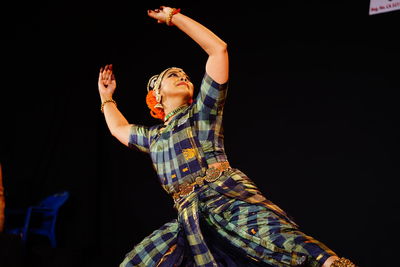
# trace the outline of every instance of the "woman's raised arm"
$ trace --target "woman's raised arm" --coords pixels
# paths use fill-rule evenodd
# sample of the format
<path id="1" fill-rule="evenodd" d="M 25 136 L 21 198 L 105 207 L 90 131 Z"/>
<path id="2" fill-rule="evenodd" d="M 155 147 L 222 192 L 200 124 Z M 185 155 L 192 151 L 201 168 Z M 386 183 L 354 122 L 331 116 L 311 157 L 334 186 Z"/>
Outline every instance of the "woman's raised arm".
<path id="1" fill-rule="evenodd" d="M 116 82 L 114 74 L 113 75 L 112 65 L 106 65 L 105 67 L 100 69 L 98 81 L 98 87 L 102 105 L 101 108 L 104 114 L 107 125 L 112 135 L 117 138 L 120 142 L 127 146 L 128 146 L 131 125 L 117 108 L 116 102 L 112 98 L 114 92 L 116 88 Z"/>
<path id="2" fill-rule="evenodd" d="M 148 10 L 148 15 L 156 20 L 160 23 L 166 23 L 176 26 L 194 40 L 209 56 L 206 65 L 206 72 L 212 79 L 221 84 L 227 82 L 229 75 L 229 65 L 227 48 L 227 44 L 206 27 L 194 20 L 183 14 L 179 13 L 174 14 L 175 9 L 168 7 L 161 6 L 160 9 L 152 10 Z"/>

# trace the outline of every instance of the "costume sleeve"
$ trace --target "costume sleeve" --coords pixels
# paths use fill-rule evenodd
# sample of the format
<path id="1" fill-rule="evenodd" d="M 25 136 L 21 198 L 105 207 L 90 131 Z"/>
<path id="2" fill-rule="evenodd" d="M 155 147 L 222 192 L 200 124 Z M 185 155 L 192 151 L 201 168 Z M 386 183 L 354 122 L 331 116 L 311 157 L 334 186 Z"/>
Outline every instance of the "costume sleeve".
<path id="1" fill-rule="evenodd" d="M 149 149 L 150 132 L 148 127 L 140 125 L 132 125 L 130 131 L 129 141 L 128 145 L 130 147 L 128 148 L 140 150 L 138 151 L 149 153 L 150 149 Z"/>
<path id="2" fill-rule="evenodd" d="M 228 82 L 224 83 L 225 84 L 220 84 L 214 81 L 206 72 L 201 82 L 200 91 L 196 99 L 195 105 L 196 111 L 203 113 L 212 113 L 216 114 L 220 110 L 224 107 L 228 86 Z"/>

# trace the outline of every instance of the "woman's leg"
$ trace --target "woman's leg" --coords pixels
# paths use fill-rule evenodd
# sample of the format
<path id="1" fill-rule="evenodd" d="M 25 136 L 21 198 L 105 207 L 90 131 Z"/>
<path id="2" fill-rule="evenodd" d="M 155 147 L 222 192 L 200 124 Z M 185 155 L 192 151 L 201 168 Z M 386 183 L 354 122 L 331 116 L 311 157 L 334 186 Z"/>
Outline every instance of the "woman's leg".
<path id="1" fill-rule="evenodd" d="M 273 265 L 275 260 L 284 264 L 292 265 L 297 264 L 307 264 L 304 266 L 326 267 L 341 266 L 343 265 L 332 265 L 339 257 L 324 244 L 310 236 L 306 235 L 295 226 L 284 220 L 280 217 L 270 210 L 262 206 L 251 204 L 238 200 L 230 200 L 229 208 L 217 214 L 213 214 L 208 221 L 211 225 L 215 223 L 216 228 L 220 228 L 219 233 L 224 236 L 226 240 L 235 240 L 235 244 L 252 242 L 248 244 L 259 244 L 258 251 L 262 247 L 268 251 L 275 251 L 273 255 L 279 255 L 274 259 L 270 259 L 275 256 L 266 255 L 257 258 L 261 260 L 266 256 L 265 261 Z M 247 251 L 250 256 L 251 248 Z M 280 250 L 282 253 L 275 253 Z"/>

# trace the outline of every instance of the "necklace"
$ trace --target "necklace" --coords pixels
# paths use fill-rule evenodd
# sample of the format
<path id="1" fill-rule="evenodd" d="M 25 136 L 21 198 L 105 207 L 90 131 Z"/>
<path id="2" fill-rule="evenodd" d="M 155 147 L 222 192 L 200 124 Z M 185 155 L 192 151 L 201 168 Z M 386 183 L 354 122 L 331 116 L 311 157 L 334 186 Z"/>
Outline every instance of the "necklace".
<path id="1" fill-rule="evenodd" d="M 182 105 L 184 106 L 181 106 L 177 108 L 170 112 L 165 116 L 164 121 L 165 122 L 171 117 L 183 109 L 187 107 L 187 105 Z"/>

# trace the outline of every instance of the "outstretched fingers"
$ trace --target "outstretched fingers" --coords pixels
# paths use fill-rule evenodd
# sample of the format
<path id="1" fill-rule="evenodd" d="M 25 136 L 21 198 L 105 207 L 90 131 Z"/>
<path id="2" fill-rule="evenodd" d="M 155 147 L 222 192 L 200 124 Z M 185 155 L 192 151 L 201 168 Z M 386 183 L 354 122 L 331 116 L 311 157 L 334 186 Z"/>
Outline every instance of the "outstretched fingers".
<path id="1" fill-rule="evenodd" d="M 113 79 L 115 79 L 115 77 L 112 71 L 112 64 L 108 64 L 110 65 L 106 65 L 103 69 L 103 67 L 100 68 L 99 77 L 99 83 L 100 81 L 103 85 L 107 85 L 110 84 Z"/>

